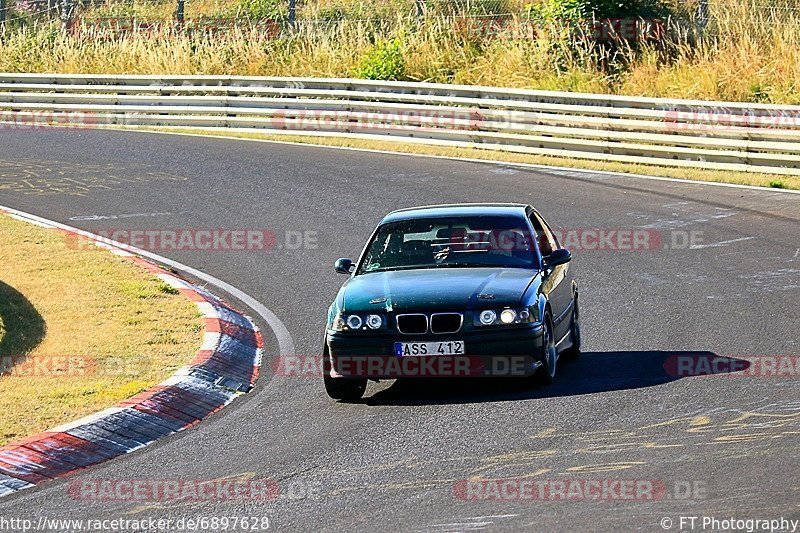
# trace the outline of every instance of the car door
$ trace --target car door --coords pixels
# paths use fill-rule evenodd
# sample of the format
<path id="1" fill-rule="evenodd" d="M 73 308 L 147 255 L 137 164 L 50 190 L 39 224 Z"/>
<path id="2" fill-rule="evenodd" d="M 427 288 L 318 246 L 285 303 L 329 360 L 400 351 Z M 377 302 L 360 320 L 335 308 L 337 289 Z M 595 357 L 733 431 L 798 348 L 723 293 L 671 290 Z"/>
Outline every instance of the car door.
<path id="1" fill-rule="evenodd" d="M 545 271 L 544 275 L 543 290 L 550 292 L 548 297 L 553 314 L 554 327 L 557 341 L 564 337 L 569 332 L 571 311 L 572 293 L 572 274 L 569 262 L 564 264 L 556 266 Z M 544 261 L 552 251 L 562 248 L 550 228 L 535 210 L 530 215 L 531 222 L 537 234 L 537 239 Z"/>

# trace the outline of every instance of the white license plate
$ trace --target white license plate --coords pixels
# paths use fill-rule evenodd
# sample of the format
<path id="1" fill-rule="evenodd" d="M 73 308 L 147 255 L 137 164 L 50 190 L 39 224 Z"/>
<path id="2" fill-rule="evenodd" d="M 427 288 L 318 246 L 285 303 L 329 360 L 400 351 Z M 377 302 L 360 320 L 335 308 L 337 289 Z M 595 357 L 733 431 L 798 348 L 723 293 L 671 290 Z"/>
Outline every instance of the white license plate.
<path id="1" fill-rule="evenodd" d="M 396 342 L 394 346 L 395 348 L 395 355 L 400 356 L 409 356 L 414 357 L 448 355 L 464 355 L 465 351 L 464 341 L 451 341 L 417 342 Z"/>

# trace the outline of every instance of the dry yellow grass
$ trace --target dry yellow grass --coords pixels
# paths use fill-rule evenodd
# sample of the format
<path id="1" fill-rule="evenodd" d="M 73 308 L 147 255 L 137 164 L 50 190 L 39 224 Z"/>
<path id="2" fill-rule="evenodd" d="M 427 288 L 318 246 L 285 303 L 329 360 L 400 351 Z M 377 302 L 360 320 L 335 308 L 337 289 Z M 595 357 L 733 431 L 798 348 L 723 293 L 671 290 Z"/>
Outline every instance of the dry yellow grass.
<path id="1" fill-rule="evenodd" d="M 160 382 L 193 358 L 202 341 L 203 323 L 195 304 L 129 261 L 92 246 L 78 246 L 58 232 L 41 228 L 0 215 L 0 255 L 2 262 L 0 273 L 0 361 L 4 362 L 0 376 L 0 445 L 98 411 Z"/>
<path id="2" fill-rule="evenodd" d="M 257 30 L 237 29 L 211 36 L 141 34 L 119 39 L 85 39 L 69 37 L 48 29 L 6 32 L 0 45 L 0 71 L 21 72 L 284 75 L 289 76 L 354 76 L 361 60 L 372 48 L 376 40 L 397 38 L 401 43 L 405 66 L 399 76 L 405 79 L 543 89 L 722 100 L 800 104 L 800 0 L 795 3 L 799 9 L 768 9 L 768 4 L 720 0 L 712 3 L 712 23 L 701 41 L 680 33 L 665 44 L 643 44 L 635 50 L 623 47 L 613 52 L 596 42 L 570 42 L 542 31 L 534 39 L 498 39 L 461 32 L 451 18 L 432 16 L 422 25 L 398 8 L 395 19 L 380 25 L 358 19 L 358 13 L 369 13 L 369 4 L 354 0 L 309 3 L 307 15 L 312 18 L 335 3 L 352 19 L 342 24 L 313 25 L 276 39 Z M 186 17 L 209 16 L 229 8 L 233 0 L 188 0 Z M 175 2 L 154 3 L 136 0 L 125 9 L 147 10 L 169 19 Z"/>

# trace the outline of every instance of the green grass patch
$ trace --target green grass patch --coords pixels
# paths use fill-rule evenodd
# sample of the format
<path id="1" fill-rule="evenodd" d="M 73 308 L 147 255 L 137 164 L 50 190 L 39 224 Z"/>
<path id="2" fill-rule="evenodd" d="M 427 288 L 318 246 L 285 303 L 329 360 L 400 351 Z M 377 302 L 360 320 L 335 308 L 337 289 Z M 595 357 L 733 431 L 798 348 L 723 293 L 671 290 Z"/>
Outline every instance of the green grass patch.
<path id="1" fill-rule="evenodd" d="M 0 214 L 0 254 L 3 258 L 3 269 L 0 275 L 0 388 L 0 445 L 101 410 L 161 382 L 193 358 L 203 339 L 203 322 L 196 305 L 159 279 L 127 260 L 92 246 L 78 246 L 59 232 L 37 227 Z"/>

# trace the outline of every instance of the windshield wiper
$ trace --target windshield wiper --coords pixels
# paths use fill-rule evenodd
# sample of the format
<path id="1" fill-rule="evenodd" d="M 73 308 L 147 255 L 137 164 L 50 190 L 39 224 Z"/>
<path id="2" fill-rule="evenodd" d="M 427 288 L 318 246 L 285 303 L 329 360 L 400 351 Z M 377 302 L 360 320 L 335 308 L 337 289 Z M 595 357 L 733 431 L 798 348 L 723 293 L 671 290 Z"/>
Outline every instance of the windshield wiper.
<path id="1" fill-rule="evenodd" d="M 363 274 L 382 272 L 407 270 L 418 269 L 454 268 L 524 268 L 507 265 L 493 265 L 459 262 L 446 262 L 448 263 L 413 265 L 408 265 L 380 268 L 363 272 Z"/>
<path id="2" fill-rule="evenodd" d="M 429 266 L 432 268 L 439 268 L 458 267 L 456 268 L 465 267 L 479 267 L 484 265 L 468 263 L 458 262 L 450 262 L 446 263 L 441 263 Z"/>
<path id="3" fill-rule="evenodd" d="M 381 272 L 394 271 L 416 269 L 423 268 L 427 268 L 429 265 L 404 265 L 402 266 L 386 267 L 378 268 L 373 270 L 363 271 L 364 274 L 370 273 Z"/>

